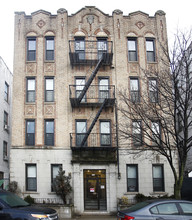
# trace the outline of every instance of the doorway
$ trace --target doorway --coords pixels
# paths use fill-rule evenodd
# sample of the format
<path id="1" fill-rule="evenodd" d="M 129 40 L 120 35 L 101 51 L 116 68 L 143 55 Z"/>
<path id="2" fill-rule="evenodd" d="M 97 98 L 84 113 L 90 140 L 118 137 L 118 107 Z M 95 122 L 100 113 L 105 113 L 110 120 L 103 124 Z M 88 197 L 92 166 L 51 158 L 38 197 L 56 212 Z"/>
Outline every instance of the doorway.
<path id="1" fill-rule="evenodd" d="M 84 206 L 85 210 L 105 210 L 107 209 L 106 192 L 106 171 L 104 170 L 84 170 Z"/>

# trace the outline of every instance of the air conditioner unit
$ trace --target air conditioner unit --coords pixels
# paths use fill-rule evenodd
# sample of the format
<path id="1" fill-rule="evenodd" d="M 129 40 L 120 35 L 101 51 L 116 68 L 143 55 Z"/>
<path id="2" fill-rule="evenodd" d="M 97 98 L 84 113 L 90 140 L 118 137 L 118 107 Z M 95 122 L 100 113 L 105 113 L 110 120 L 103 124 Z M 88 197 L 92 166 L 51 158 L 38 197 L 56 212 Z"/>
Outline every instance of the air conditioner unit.
<path id="1" fill-rule="evenodd" d="M 6 123 L 4 126 L 4 129 L 8 131 L 9 129 L 9 127 Z"/>
<path id="2" fill-rule="evenodd" d="M 3 157 L 3 161 L 4 160 L 8 161 L 8 156 L 4 155 Z"/>

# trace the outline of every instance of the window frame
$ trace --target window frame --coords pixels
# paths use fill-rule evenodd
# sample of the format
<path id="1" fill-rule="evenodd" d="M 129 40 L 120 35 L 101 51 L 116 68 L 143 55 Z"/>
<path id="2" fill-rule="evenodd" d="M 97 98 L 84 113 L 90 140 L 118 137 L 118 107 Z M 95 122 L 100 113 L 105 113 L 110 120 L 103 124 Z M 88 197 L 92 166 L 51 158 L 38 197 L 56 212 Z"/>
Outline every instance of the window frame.
<path id="1" fill-rule="evenodd" d="M 130 80 L 129 86 L 130 84 L 130 94 L 131 102 L 136 103 L 140 103 L 140 85 L 139 78 L 137 77 L 130 77 L 129 82 Z M 138 90 L 132 90 L 131 86 L 131 82 L 134 80 L 138 81 L 137 82 L 137 84 Z M 134 94 L 134 100 L 133 97 L 133 93 Z M 136 93 L 137 95 L 136 97 L 135 95 Z"/>
<path id="2" fill-rule="evenodd" d="M 28 103 L 32 103 L 36 101 L 36 78 L 34 77 L 27 77 L 26 80 L 26 102 Z M 34 90 L 30 89 L 29 88 L 29 81 L 32 80 L 34 81 Z M 33 95 L 33 99 L 31 102 L 29 99 L 29 93 L 32 93 Z"/>
<path id="3" fill-rule="evenodd" d="M 32 62 L 36 62 L 36 55 L 37 45 L 37 41 L 36 37 L 27 37 L 27 61 Z M 30 42 L 31 42 L 34 41 L 35 43 L 35 49 L 33 49 L 33 50 L 29 48 L 30 46 Z"/>
<path id="4" fill-rule="evenodd" d="M 5 80 L 4 94 L 4 99 L 8 104 L 9 98 L 9 85 Z"/>
<path id="5" fill-rule="evenodd" d="M 142 146 L 143 141 L 142 140 L 143 137 L 142 132 L 142 121 L 140 120 L 133 120 L 132 123 L 132 136 L 133 146 L 138 146 L 136 147 L 141 146 Z M 134 125 L 134 123 L 136 123 L 140 125 L 136 128 L 138 129 L 139 128 L 140 129 L 140 133 L 135 133 L 134 135 L 134 130 L 136 127 Z M 136 140 L 133 139 L 135 139 L 134 136 L 135 135 L 138 134 L 137 136 L 140 136 L 140 141 Z M 138 137 L 137 139 L 139 139 Z"/>
<path id="6" fill-rule="evenodd" d="M 75 127 L 76 141 L 76 146 L 79 146 L 80 148 L 83 139 L 87 131 L 87 120 L 85 119 L 76 119 L 75 122 Z M 76 124 L 80 122 L 84 122 L 85 124 L 85 132 L 80 133 L 76 131 L 79 129 L 78 128 L 78 124 Z M 78 142 L 79 138 L 77 137 L 80 136 L 81 143 Z M 86 142 L 84 146 L 87 146 L 87 142 Z"/>
<path id="7" fill-rule="evenodd" d="M 106 146 L 111 147 L 112 143 L 111 138 L 112 134 L 111 136 L 111 121 L 109 120 L 101 120 L 99 121 L 100 133 L 100 145 L 102 146 Z M 102 123 L 108 123 L 109 125 L 109 132 L 108 133 L 104 133 L 100 132 L 102 131 Z M 107 144 L 103 143 L 102 139 L 103 141 L 103 136 L 108 136 L 107 140 L 109 141 Z"/>
<path id="8" fill-rule="evenodd" d="M 126 167 L 127 181 L 127 192 L 138 192 L 139 190 L 139 186 L 138 171 L 138 164 L 127 164 Z M 136 173 L 136 178 L 129 178 L 128 172 L 128 168 L 130 167 L 134 167 L 136 172 L 135 175 Z M 133 179 L 131 180 L 135 179 L 136 187 L 135 185 L 135 190 L 128 189 L 130 188 L 129 183 L 129 179 Z"/>
<path id="9" fill-rule="evenodd" d="M 8 142 L 4 141 L 3 142 L 3 158 L 6 157 L 8 157 Z"/>
<path id="10" fill-rule="evenodd" d="M 55 57 L 55 37 L 53 36 L 46 36 L 45 39 L 45 60 L 48 61 L 54 61 Z M 52 41 L 52 43 L 53 49 L 49 49 L 48 46 L 48 41 Z M 50 57 L 51 57 L 51 59 L 47 59 Z"/>
<path id="11" fill-rule="evenodd" d="M 85 50 L 86 52 L 85 47 L 86 47 L 85 44 L 85 37 L 75 37 L 74 45 L 75 53 L 77 56 L 78 60 L 84 61 L 85 59 Z M 83 45 L 82 43 L 83 41 Z"/>
<path id="12" fill-rule="evenodd" d="M 156 62 L 156 51 L 155 38 L 149 38 L 147 37 L 145 42 L 146 44 L 146 51 L 147 63 L 152 63 Z M 149 50 L 148 46 L 148 42 L 152 42 L 152 48 L 153 46 L 152 50 Z"/>
<path id="13" fill-rule="evenodd" d="M 86 83 L 86 77 L 82 77 L 84 76 L 80 77 L 75 77 L 75 95 L 77 99 L 84 88 Z M 84 103 L 87 101 L 86 96 L 86 94 L 85 94 L 82 100 L 80 101 Z M 78 79 L 79 80 L 84 81 L 84 84 L 77 84 Z M 79 87 L 83 89 L 78 89 L 80 90 L 76 89 Z"/>
<path id="14" fill-rule="evenodd" d="M 161 143 L 161 124 L 159 120 L 153 120 L 152 122 L 151 120 L 151 124 L 152 138 L 151 142 L 152 141 L 152 146 L 159 146 L 157 145 Z M 157 129 L 153 126 L 153 124 L 157 124 L 158 126 L 158 130 L 159 130 L 157 134 L 156 132 Z M 153 140 L 156 139 L 157 138 L 158 143 L 154 142 Z M 156 134 L 156 136 L 160 136 L 158 137 L 160 138 L 157 137 L 156 138 L 154 134 Z M 155 128 L 154 130 L 152 129 Z"/>
<path id="15" fill-rule="evenodd" d="M 25 136 L 25 142 L 26 146 L 35 146 L 35 138 L 36 126 L 35 119 L 26 119 L 26 123 Z M 29 133 L 28 132 L 28 122 L 34 123 L 33 124 L 34 127 L 33 128 L 34 132 L 33 133 Z M 30 134 L 31 137 L 30 138 L 30 141 L 29 138 L 28 137 L 29 135 Z M 30 143 L 31 139 L 31 138 L 32 136 L 32 145 L 31 142 Z"/>
<path id="16" fill-rule="evenodd" d="M 128 61 L 131 62 L 137 62 L 138 60 L 138 53 L 137 42 L 137 38 L 135 37 L 128 37 L 127 40 L 128 54 Z M 134 42 L 135 49 L 134 50 L 130 49 L 129 44 L 129 42 L 132 42 L 130 41 Z M 132 53 L 133 54 L 134 52 L 134 59 L 132 59 L 133 57 Z"/>
<path id="17" fill-rule="evenodd" d="M 105 100 L 106 97 L 107 99 L 110 98 L 110 94 L 109 90 L 110 88 L 110 84 L 109 77 L 98 77 L 98 86 L 99 98 L 99 102 L 101 103 Z M 102 80 L 107 80 L 107 84 L 106 85 L 102 85 L 100 84 Z M 105 98 L 103 98 L 102 91 L 104 95 L 105 94 L 105 96 L 104 96 Z M 106 89 L 101 89 L 103 88 L 108 88 Z"/>
<path id="18" fill-rule="evenodd" d="M 45 102 L 54 102 L 54 97 L 55 93 L 54 95 L 55 91 L 53 90 L 55 90 L 55 86 L 54 83 L 55 85 L 54 78 L 55 77 L 45 77 Z M 51 91 L 51 89 L 47 89 L 47 80 L 52 80 L 52 84 L 53 88 Z M 48 94 L 46 93 L 50 92 L 52 97 L 51 97 L 50 101 L 48 98 Z"/>
<path id="19" fill-rule="evenodd" d="M 54 189 L 53 185 L 54 183 L 54 179 L 55 179 L 53 175 L 53 169 L 54 167 L 58 167 L 58 172 L 61 166 L 62 169 L 62 164 L 51 164 L 51 192 L 55 192 Z"/>
<path id="20" fill-rule="evenodd" d="M 158 85 L 158 82 L 156 78 L 148 78 L 148 85 L 149 99 L 150 103 L 158 103 L 159 101 Z M 154 81 L 155 83 L 155 85 L 151 82 Z"/>
<path id="21" fill-rule="evenodd" d="M 55 123 L 54 119 L 45 119 L 44 122 L 44 142 L 45 146 L 54 146 L 55 144 Z M 49 133 L 47 133 L 47 122 L 52 122 L 53 124 L 53 132 Z M 48 142 L 48 137 L 47 137 L 48 135 L 51 136 L 51 143 Z"/>
<path id="22" fill-rule="evenodd" d="M 153 185 L 153 192 L 164 192 L 165 190 L 164 174 L 164 165 L 162 164 L 153 164 L 152 167 L 152 171 Z M 158 168 L 157 167 L 161 168 L 161 176 L 163 177 L 159 178 L 154 178 L 154 167 Z M 158 186 L 155 186 L 155 180 L 160 180 L 161 182 L 161 189 L 157 189 L 156 187 Z"/>
<path id="23" fill-rule="evenodd" d="M 108 44 L 107 37 L 97 37 L 97 54 L 98 60 L 103 56 L 101 55 L 105 54 L 105 57 L 108 51 Z"/>
<path id="24" fill-rule="evenodd" d="M 25 164 L 26 174 L 26 191 L 32 191 L 36 192 L 37 190 L 37 165 L 34 163 L 27 164 L 29 163 Z M 35 169 L 35 177 L 31 177 L 27 176 L 29 175 L 29 171 L 28 168 L 30 167 L 34 167 Z M 35 186 L 32 190 L 32 188 L 29 188 L 29 181 L 30 179 L 34 179 L 35 180 L 34 184 L 35 182 Z"/>
<path id="25" fill-rule="evenodd" d="M 4 113 L 4 123 L 3 124 L 4 130 L 7 125 L 8 127 L 9 117 L 9 116 L 7 112 L 5 110 Z"/>

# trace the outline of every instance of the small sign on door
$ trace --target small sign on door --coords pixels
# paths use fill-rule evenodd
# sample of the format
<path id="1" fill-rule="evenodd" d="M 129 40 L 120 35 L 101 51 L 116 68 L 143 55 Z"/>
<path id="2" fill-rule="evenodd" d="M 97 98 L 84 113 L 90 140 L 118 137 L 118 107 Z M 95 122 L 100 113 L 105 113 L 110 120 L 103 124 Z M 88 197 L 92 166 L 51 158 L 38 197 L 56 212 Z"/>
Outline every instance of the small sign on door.
<path id="1" fill-rule="evenodd" d="M 90 188 L 90 192 L 95 192 L 95 189 L 94 188 Z"/>

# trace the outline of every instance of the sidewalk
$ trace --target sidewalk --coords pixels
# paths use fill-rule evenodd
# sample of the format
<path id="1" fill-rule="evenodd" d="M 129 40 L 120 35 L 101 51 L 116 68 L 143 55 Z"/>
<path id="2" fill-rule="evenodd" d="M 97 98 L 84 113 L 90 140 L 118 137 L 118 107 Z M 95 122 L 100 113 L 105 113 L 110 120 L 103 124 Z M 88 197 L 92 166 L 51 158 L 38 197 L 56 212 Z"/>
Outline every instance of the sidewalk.
<path id="1" fill-rule="evenodd" d="M 74 216 L 71 220 L 115 220 L 118 218 L 114 215 L 84 215 L 80 216 Z M 65 220 L 67 219 L 59 219 L 61 220 Z M 70 220 L 71 219 L 69 219 L 66 220 Z"/>

